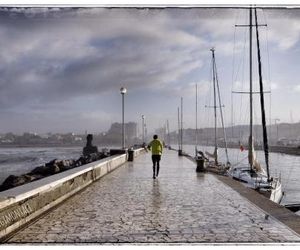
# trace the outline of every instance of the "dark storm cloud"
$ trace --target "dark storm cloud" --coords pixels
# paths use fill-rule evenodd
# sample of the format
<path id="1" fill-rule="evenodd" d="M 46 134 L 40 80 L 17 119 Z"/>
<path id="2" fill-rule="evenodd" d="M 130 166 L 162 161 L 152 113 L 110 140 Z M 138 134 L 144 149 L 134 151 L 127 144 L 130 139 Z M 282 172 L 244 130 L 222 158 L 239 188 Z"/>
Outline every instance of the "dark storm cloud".
<path id="1" fill-rule="evenodd" d="M 138 10 L 128 11 L 121 10 L 112 11 L 105 9 L 79 9 L 63 11 L 40 9 L 11 9 L 2 11 L 0 31 L 2 43 L 0 51 L 2 79 L 0 84 L 1 92 L 0 96 L 2 107 L 22 104 L 33 100 L 47 102 L 56 101 L 62 98 L 71 98 L 81 95 L 88 95 L 117 88 L 123 83 L 132 87 L 162 86 L 176 80 L 184 74 L 199 66 L 200 60 L 194 55 L 203 42 L 200 38 L 173 27 L 165 14 L 161 14 L 161 18 L 156 21 L 140 14 Z"/>
<path id="2" fill-rule="evenodd" d="M 49 124 L 63 123 L 64 118 L 71 124 L 79 124 L 76 119 L 66 118 L 65 110 L 77 117 L 99 122 L 104 119 L 108 121 L 117 115 L 103 112 L 98 116 L 87 107 L 88 98 L 94 99 L 94 106 L 104 104 L 97 100 L 114 101 L 113 93 L 117 93 L 120 87 L 124 85 L 132 92 L 137 91 L 142 95 L 147 93 L 160 94 L 162 99 L 170 101 L 185 93 L 189 98 L 193 95 L 195 82 L 202 83 L 202 94 L 206 95 L 208 75 L 206 71 L 211 58 L 209 50 L 214 45 L 217 49 L 218 61 L 226 73 L 221 78 L 230 78 L 228 61 L 232 59 L 234 28 L 234 24 L 244 24 L 247 20 L 247 11 L 227 8 L 218 9 L 208 8 L 168 8 L 162 9 L 130 8 L 1 8 L 0 14 L 0 108 L 8 126 L 11 112 L 12 124 L 21 123 L 27 119 L 28 129 L 31 124 L 45 127 Z M 278 15 L 279 11 L 265 9 L 264 14 L 268 19 L 269 40 L 275 49 L 283 53 L 297 47 L 300 38 L 299 11 L 291 13 L 284 10 L 285 15 Z M 235 41 L 236 50 L 242 52 L 245 47 L 243 38 Z M 34 118 L 35 123 L 29 122 Z M 153 105 L 148 103 L 144 106 Z"/>

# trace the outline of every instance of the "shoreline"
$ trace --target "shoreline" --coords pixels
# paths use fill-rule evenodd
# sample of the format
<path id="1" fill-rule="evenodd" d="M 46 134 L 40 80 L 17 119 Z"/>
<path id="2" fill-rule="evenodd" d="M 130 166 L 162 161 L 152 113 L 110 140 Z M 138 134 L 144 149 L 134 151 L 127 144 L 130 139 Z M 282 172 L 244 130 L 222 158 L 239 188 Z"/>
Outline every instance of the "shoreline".
<path id="1" fill-rule="evenodd" d="M 278 146 L 272 145 L 274 146 L 269 146 L 269 152 L 274 153 L 279 153 L 283 154 L 294 155 L 299 156 L 300 154 L 300 148 L 296 146 L 295 147 L 283 146 Z M 241 147 L 238 145 L 229 145 L 228 148 L 234 148 L 238 149 Z M 262 146 L 258 146 L 254 149 L 256 149 L 256 151 L 263 151 L 263 150 Z M 248 150 L 248 146 L 243 146 L 245 150 Z M 224 148 L 223 146 L 222 148 Z"/>
<path id="2" fill-rule="evenodd" d="M 86 145 L 63 144 L 65 145 L 59 144 L 38 144 L 36 145 L 0 145 L 0 148 L 56 148 L 54 147 L 59 148 L 69 147 L 74 148 L 79 147 L 83 147 Z M 291 155 L 300 156 L 300 147 L 294 146 L 295 147 L 285 146 L 278 146 L 272 145 L 274 146 L 269 146 L 269 152 L 275 153 L 279 153 Z M 99 148 L 104 148 L 117 147 L 116 145 L 95 145 Z M 229 145 L 231 144 L 227 145 L 228 148 L 238 149 L 241 147 L 238 145 Z M 256 151 L 263 151 L 262 146 L 256 146 Z M 200 146 L 209 146 L 213 147 L 215 145 L 197 145 Z M 248 150 L 248 146 L 243 146 L 245 150 Z M 220 148 L 224 148 L 224 145 L 219 145 Z M 192 144 L 182 144 L 185 145 L 194 145 Z"/>
<path id="3" fill-rule="evenodd" d="M 272 145 L 274 146 L 269 146 L 269 153 L 278 153 L 285 154 L 289 155 L 300 156 L 300 146 L 296 146 L 292 147 L 288 146 L 278 146 Z M 226 146 L 229 149 L 240 149 L 240 145 L 234 145 L 230 144 Z M 259 146 L 255 145 L 254 147 L 256 151 L 264 151 L 264 150 L 261 145 Z M 214 147 L 214 145 L 213 145 L 199 145 L 197 146 Z M 243 146 L 244 150 L 248 150 L 248 146 L 244 145 Z M 219 148 L 223 148 L 224 150 L 225 146 L 223 145 L 218 145 Z M 189 144 L 182 144 L 185 145 L 191 145 Z"/>
<path id="4" fill-rule="evenodd" d="M 65 147 L 76 148 L 81 147 L 81 148 L 85 147 L 85 144 L 80 145 L 68 144 L 49 144 L 38 144 L 36 145 L 0 145 L 0 148 L 67 148 Z M 94 145 L 97 146 L 98 148 L 107 147 L 116 147 L 116 145 Z"/>

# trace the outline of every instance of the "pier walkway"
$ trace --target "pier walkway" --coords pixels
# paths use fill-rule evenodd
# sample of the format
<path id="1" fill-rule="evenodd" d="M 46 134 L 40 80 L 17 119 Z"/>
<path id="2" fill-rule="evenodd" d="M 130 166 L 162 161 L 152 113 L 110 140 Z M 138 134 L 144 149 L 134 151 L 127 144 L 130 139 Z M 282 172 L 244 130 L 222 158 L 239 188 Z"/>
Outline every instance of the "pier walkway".
<path id="1" fill-rule="evenodd" d="M 161 169 L 158 179 L 152 180 L 152 166 L 150 153 L 146 153 L 127 163 L 88 187 L 14 235 L 7 243 L 249 243 L 300 242 L 299 235 L 273 217 L 268 215 L 262 210 L 225 184 L 212 174 L 195 173 L 195 164 L 186 158 L 177 156 L 177 151 L 165 150 L 161 163 Z"/>

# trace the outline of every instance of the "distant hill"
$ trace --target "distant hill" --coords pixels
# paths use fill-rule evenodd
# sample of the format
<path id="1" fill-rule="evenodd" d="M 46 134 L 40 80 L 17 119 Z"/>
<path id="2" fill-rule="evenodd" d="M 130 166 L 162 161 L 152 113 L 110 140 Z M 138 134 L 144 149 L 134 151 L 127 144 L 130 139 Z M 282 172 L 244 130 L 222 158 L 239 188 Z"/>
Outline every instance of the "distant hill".
<path id="1" fill-rule="evenodd" d="M 289 145 L 300 145 L 300 123 L 281 123 L 276 125 L 267 126 L 268 137 L 270 144 Z M 247 143 L 249 134 L 249 125 L 238 125 L 225 128 L 226 133 L 228 142 L 240 142 Z M 207 144 L 214 141 L 214 128 L 199 128 L 198 131 L 198 142 Z M 195 144 L 195 129 L 189 128 L 184 130 L 183 135 L 183 139 L 184 143 Z M 262 129 L 261 125 L 253 125 L 253 132 L 256 142 L 261 143 L 262 141 Z M 170 135 L 171 141 L 173 143 L 178 143 L 178 136 L 177 131 L 173 131 Z M 224 141 L 222 128 L 217 128 L 218 140 Z"/>

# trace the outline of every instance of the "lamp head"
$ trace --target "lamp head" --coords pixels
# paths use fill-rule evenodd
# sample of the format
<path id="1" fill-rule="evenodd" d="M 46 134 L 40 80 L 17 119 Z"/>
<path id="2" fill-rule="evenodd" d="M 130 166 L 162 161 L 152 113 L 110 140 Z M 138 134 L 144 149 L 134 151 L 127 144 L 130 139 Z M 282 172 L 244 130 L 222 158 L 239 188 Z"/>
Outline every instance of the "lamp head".
<path id="1" fill-rule="evenodd" d="M 120 90 L 121 94 L 126 94 L 127 90 L 127 89 L 123 87 L 122 86 Z"/>

